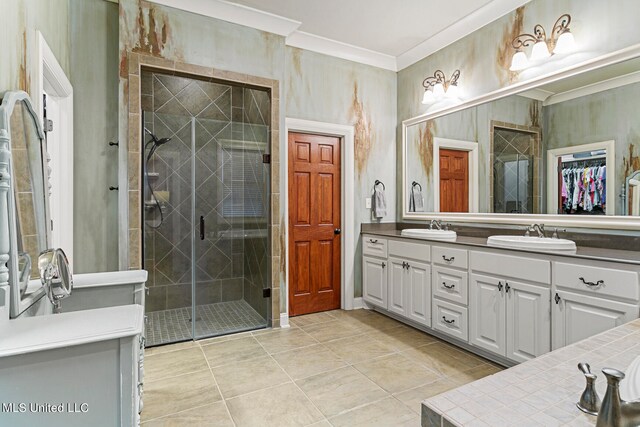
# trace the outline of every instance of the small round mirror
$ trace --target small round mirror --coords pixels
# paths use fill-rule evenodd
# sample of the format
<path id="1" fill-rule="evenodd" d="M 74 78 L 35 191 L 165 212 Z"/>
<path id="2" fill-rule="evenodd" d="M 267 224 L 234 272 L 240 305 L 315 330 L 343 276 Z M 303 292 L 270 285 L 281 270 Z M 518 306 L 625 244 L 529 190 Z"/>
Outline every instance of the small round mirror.
<path id="1" fill-rule="evenodd" d="M 49 298 L 56 310 L 59 310 L 61 300 L 69 296 L 72 290 L 73 281 L 66 255 L 62 249 L 50 249 L 41 253 L 38 260 L 38 267 L 43 285 L 45 286 Z"/>

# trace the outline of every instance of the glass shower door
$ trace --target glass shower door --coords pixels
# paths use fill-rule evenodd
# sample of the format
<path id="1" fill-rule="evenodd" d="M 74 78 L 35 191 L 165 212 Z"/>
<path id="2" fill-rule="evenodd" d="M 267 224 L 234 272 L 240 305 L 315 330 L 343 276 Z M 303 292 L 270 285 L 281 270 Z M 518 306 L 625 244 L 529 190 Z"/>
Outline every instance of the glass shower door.
<path id="1" fill-rule="evenodd" d="M 194 307 L 195 317 L 194 336 L 198 338 L 266 327 L 271 298 L 262 291 L 270 285 L 268 228 L 269 220 L 269 165 L 262 162 L 269 143 L 268 126 L 263 122 L 255 123 L 260 115 L 250 116 L 249 111 L 259 111 L 255 96 L 268 100 L 268 93 L 256 90 L 215 83 L 211 83 L 220 95 L 214 102 L 216 110 L 198 116 L 195 120 L 194 174 L 195 182 L 195 231 L 196 237 L 194 254 L 195 272 L 195 294 Z"/>
<path id="2" fill-rule="evenodd" d="M 192 316 L 192 192 L 193 185 L 192 170 L 192 118 L 188 116 L 165 114 L 158 112 L 143 112 L 144 127 L 143 134 L 142 169 L 143 204 L 142 208 L 143 238 L 143 268 L 150 272 L 147 284 L 149 288 L 145 310 L 148 317 L 146 340 L 149 346 L 193 339 L 191 320 Z"/>

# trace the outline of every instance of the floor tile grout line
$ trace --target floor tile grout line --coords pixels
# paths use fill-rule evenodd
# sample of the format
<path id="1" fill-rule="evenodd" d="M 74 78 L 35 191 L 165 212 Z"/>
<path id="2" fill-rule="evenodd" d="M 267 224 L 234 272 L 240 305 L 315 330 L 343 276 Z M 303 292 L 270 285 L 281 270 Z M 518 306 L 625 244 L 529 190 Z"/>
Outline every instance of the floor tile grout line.
<path id="1" fill-rule="evenodd" d="M 311 399 L 299 386 L 288 373 L 272 355 L 269 356 L 290 380 L 294 386 L 298 389 L 320 414 L 323 419 L 316 421 L 317 422 L 324 420 L 328 422 L 327 418 L 324 414 Z M 266 352 L 266 350 L 259 341 L 259 343 L 263 348 Z"/>
<path id="2" fill-rule="evenodd" d="M 209 371 L 212 377 L 217 388 L 228 415 L 234 427 L 236 426 L 235 420 L 233 418 L 228 407 L 228 405 L 225 398 L 220 389 L 220 387 L 215 376 L 207 358 L 205 353 L 200 344 L 198 344 L 198 347 L 201 351 L 206 363 L 209 368 Z"/>

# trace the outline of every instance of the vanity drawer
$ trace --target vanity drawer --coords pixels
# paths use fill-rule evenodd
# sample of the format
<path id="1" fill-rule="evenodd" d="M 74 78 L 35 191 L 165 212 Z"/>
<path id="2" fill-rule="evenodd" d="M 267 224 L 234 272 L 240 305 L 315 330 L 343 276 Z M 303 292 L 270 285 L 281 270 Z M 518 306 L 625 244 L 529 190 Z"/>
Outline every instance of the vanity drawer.
<path id="1" fill-rule="evenodd" d="M 430 245 L 421 242 L 390 240 L 388 241 L 389 248 L 389 255 L 398 257 L 404 259 L 408 258 L 423 262 L 430 262 Z"/>
<path id="2" fill-rule="evenodd" d="M 633 271 L 621 270 L 604 267 L 597 267 L 585 265 L 554 262 L 554 271 L 555 285 L 560 287 L 584 291 L 600 295 L 622 298 L 635 301 L 640 300 L 640 291 L 639 287 L 638 274 Z"/>
<path id="3" fill-rule="evenodd" d="M 501 276 L 524 280 L 530 282 L 536 282 L 544 284 L 550 284 L 551 280 L 551 265 L 550 261 L 533 258 L 528 258 L 517 256 L 504 255 L 493 252 L 487 252 L 471 251 L 470 258 L 470 263 L 471 269 L 475 272 L 479 272 L 486 273 L 492 276 Z"/>
<path id="4" fill-rule="evenodd" d="M 437 266 L 433 266 L 432 271 L 432 287 L 434 295 L 449 301 L 464 305 L 468 305 L 468 273 L 456 270 Z"/>
<path id="5" fill-rule="evenodd" d="M 433 301 L 433 315 L 432 324 L 434 329 L 460 339 L 466 342 L 468 341 L 468 313 L 467 308 L 461 307 L 451 303 L 434 298 Z"/>
<path id="6" fill-rule="evenodd" d="M 434 263 L 446 266 L 467 269 L 468 265 L 468 250 L 436 246 L 433 246 L 432 250 Z"/>
<path id="7" fill-rule="evenodd" d="M 366 255 L 384 258 L 387 258 L 388 253 L 387 250 L 387 240 L 375 236 L 371 236 L 363 235 L 363 254 Z"/>

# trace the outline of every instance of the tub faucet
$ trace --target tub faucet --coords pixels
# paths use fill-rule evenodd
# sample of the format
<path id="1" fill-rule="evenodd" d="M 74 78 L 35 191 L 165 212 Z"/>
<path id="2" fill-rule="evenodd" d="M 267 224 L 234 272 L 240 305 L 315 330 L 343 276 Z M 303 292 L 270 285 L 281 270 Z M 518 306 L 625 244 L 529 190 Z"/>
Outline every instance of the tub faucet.
<path id="1" fill-rule="evenodd" d="M 600 408 L 597 419 L 596 427 L 631 427 L 640 425 L 640 400 L 630 401 L 623 401 L 620 396 L 619 385 L 620 381 L 626 377 L 624 373 L 616 369 L 610 368 L 604 368 L 602 371 L 607 379 L 607 389 Z"/>

